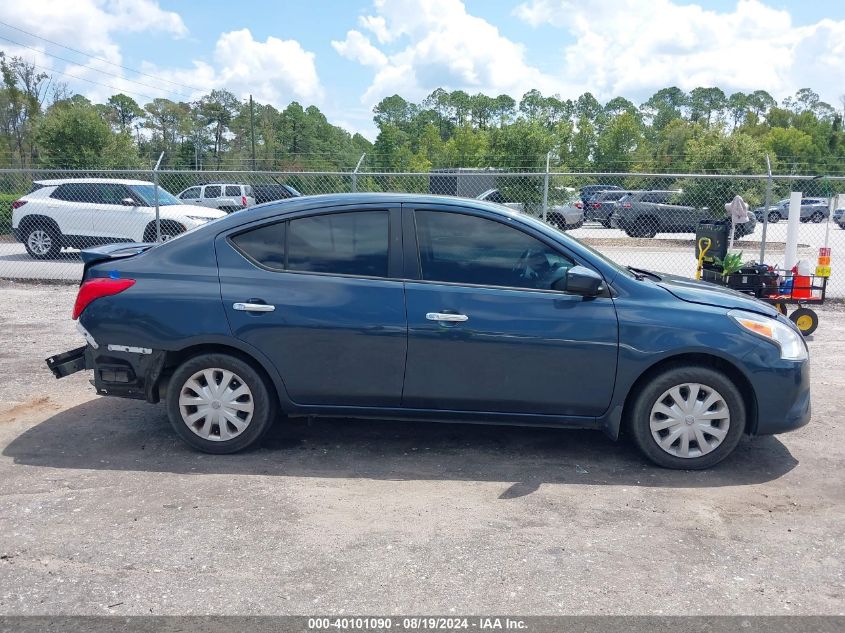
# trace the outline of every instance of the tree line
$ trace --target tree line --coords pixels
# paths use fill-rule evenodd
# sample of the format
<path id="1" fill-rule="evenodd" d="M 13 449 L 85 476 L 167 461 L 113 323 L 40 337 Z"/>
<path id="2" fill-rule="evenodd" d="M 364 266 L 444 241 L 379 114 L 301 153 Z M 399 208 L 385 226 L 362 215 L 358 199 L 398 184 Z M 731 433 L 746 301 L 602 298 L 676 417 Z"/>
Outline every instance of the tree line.
<path id="1" fill-rule="evenodd" d="M 241 100 L 227 90 L 214 90 L 193 103 L 156 98 L 142 105 L 126 94 L 115 94 L 102 103 L 93 103 L 25 60 L 0 54 L 0 163 L 3 167 L 92 168 L 148 168 L 164 151 L 163 167 L 182 169 L 350 170 L 362 154 L 367 153 L 366 170 L 423 172 L 448 167 L 491 167 L 509 170 L 543 170 L 548 154 L 555 171 L 763 173 L 769 155 L 775 173 L 845 174 L 845 137 L 842 113 L 807 87 L 779 103 L 765 91 L 725 93 L 717 87 L 700 87 L 687 92 L 675 87 L 663 88 L 638 105 L 621 96 L 602 103 L 589 92 L 571 100 L 530 90 L 518 101 L 507 95 L 489 96 L 439 88 L 417 104 L 395 94 L 380 101 L 372 111 L 378 132 L 374 142 L 331 124 L 318 108 L 293 102 L 281 111 L 271 105 Z"/>

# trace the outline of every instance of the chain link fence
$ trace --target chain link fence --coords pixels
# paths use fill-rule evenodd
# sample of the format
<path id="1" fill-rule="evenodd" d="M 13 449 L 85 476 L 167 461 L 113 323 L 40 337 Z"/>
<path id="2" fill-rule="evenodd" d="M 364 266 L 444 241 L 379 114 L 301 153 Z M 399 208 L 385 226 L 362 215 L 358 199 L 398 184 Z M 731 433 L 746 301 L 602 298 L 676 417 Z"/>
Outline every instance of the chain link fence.
<path id="1" fill-rule="evenodd" d="M 227 213 L 244 213 L 253 205 L 299 196 L 340 192 L 391 192 L 424 193 L 486 199 L 538 217 L 588 244 L 622 264 L 685 276 L 695 275 L 695 230 L 701 220 L 725 218 L 724 204 L 741 194 L 756 216 L 736 229 L 734 251 L 741 251 L 744 261 L 761 261 L 761 249 L 765 243 L 765 264 L 783 266 L 790 191 L 803 192 L 797 256 L 815 265 L 819 247 L 830 245 L 832 270 L 827 296 L 845 298 L 845 218 L 837 207 L 840 193 L 845 193 L 845 179 L 757 175 L 513 172 L 484 169 L 443 169 L 429 173 L 156 171 L 88 171 L 0 170 L 0 279 L 78 282 L 81 272 L 79 249 L 105 243 L 164 240 Z"/>

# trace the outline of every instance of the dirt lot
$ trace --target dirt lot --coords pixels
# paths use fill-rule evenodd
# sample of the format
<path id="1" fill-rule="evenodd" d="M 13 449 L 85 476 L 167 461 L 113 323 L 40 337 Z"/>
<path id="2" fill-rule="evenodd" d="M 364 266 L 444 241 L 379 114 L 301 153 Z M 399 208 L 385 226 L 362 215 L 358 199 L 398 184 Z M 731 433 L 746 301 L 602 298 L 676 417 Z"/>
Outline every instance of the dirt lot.
<path id="1" fill-rule="evenodd" d="M 814 384 L 814 422 L 789 435 L 744 440 L 735 456 L 708 472 L 669 472 L 648 466 L 628 443 L 615 443 L 596 433 L 335 420 L 277 430 L 260 449 L 243 455 L 216 457 L 191 452 L 175 439 L 161 406 L 95 397 L 83 374 L 56 382 L 41 359 L 78 344 L 69 315 L 75 288 L 3 284 L 0 336 L 0 482 L 0 614 L 506 613 L 521 614 L 845 614 L 845 426 L 841 412 L 845 401 L 845 309 L 832 307 L 821 312 L 821 325 L 810 342 Z"/>

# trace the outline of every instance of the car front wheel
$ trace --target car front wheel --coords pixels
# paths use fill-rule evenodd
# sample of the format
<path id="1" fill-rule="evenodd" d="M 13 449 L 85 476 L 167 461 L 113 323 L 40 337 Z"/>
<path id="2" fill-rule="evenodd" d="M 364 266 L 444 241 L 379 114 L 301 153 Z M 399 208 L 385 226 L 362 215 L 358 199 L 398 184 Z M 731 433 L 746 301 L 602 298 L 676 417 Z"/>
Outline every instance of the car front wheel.
<path id="1" fill-rule="evenodd" d="M 170 421 L 177 433 L 187 444 L 203 452 L 223 454 L 240 451 L 258 442 L 271 427 L 276 414 L 276 408 L 267 382 L 253 367 L 239 358 L 225 354 L 204 354 L 189 359 L 177 368 L 171 377 L 167 393 L 167 410 Z"/>
<path id="2" fill-rule="evenodd" d="M 702 469 L 710 467 L 725 459 L 738 445 L 746 423 L 746 413 L 742 398 L 735 384 L 723 373 L 706 367 L 676 366 L 648 380 L 636 396 L 629 413 L 628 424 L 637 445 L 650 460 L 662 467 L 677 469 Z"/>

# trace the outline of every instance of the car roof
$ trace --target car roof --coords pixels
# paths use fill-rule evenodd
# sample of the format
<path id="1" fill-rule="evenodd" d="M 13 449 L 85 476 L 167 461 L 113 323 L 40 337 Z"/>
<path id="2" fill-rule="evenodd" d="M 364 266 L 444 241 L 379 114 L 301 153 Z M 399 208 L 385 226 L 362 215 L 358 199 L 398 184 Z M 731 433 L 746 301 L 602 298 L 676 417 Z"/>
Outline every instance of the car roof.
<path id="1" fill-rule="evenodd" d="M 141 185 L 149 185 L 154 184 L 150 181 L 131 179 L 98 178 L 93 177 L 91 178 L 54 179 L 34 180 L 33 183 L 44 186 L 56 186 L 64 184 L 104 184 Z"/>

